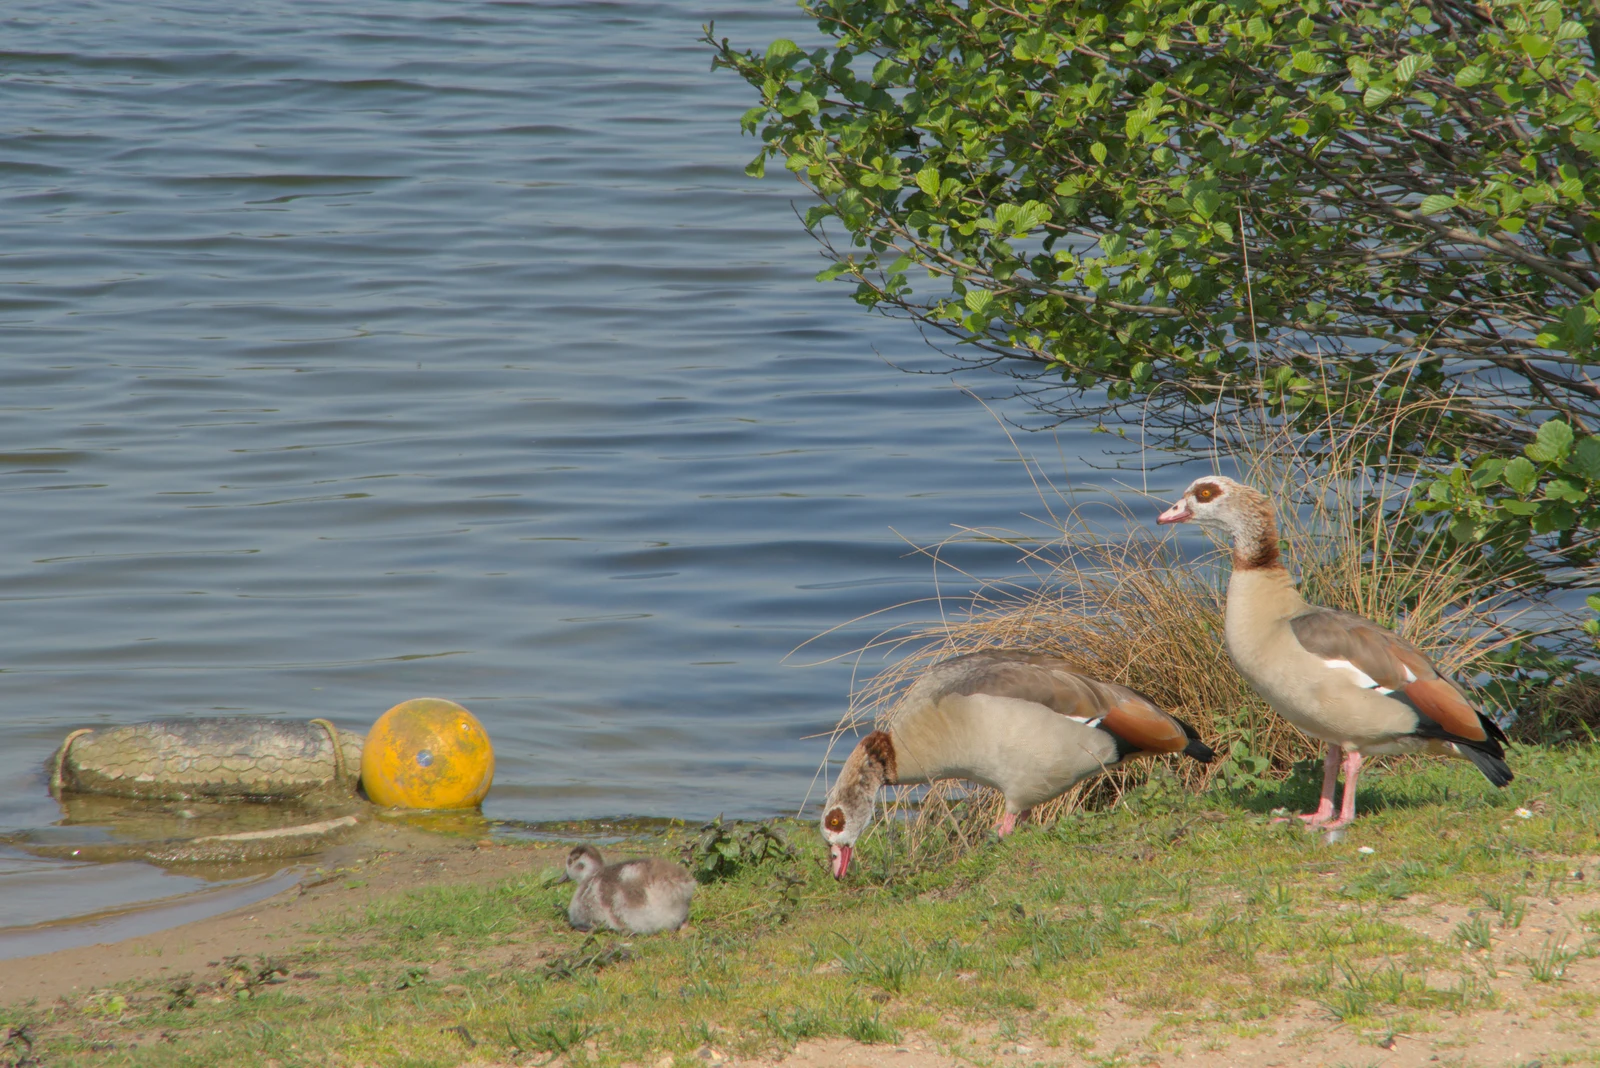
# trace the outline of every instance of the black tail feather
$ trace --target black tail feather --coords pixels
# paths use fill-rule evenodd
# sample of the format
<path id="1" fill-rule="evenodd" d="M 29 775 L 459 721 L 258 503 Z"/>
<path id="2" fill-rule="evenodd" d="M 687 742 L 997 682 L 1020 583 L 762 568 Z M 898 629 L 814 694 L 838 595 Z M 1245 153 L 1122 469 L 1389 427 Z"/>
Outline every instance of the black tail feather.
<path id="1" fill-rule="evenodd" d="M 1198 733 L 1190 724 L 1176 717 L 1171 718 L 1179 725 L 1188 739 L 1187 743 L 1182 752 L 1187 756 L 1202 764 L 1209 764 L 1215 757 L 1214 751 L 1202 742 Z"/>
<path id="2" fill-rule="evenodd" d="M 1490 738 L 1500 743 L 1509 744 L 1510 740 L 1500 725 L 1492 719 L 1480 712 L 1479 719 L 1481 725 Z"/>
<path id="3" fill-rule="evenodd" d="M 1458 741 L 1455 746 L 1457 750 L 1474 764 L 1494 786 L 1503 788 L 1513 781 L 1514 775 L 1506 762 L 1498 756 L 1476 746 Z"/>

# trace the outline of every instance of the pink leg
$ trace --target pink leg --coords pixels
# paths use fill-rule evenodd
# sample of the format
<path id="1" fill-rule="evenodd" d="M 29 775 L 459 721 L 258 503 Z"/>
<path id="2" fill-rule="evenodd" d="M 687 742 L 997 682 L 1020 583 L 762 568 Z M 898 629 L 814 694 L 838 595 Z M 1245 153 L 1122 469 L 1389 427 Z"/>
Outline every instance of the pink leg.
<path id="1" fill-rule="evenodd" d="M 1344 784 L 1344 792 L 1339 819 L 1324 825 L 1326 829 L 1333 830 L 1346 826 L 1355 819 L 1356 782 L 1364 760 L 1358 751 L 1350 751 L 1345 754 L 1343 762 Z"/>
<path id="2" fill-rule="evenodd" d="M 1297 816 L 1310 827 L 1319 827 L 1334 817 L 1334 799 L 1336 791 L 1341 752 L 1340 747 L 1329 744 L 1325 755 L 1323 784 L 1318 808 L 1313 812 Z M 1287 816 L 1271 821 L 1275 823 L 1287 822 Z"/>
<path id="3" fill-rule="evenodd" d="M 1031 809 L 1015 814 L 1007 811 L 996 829 L 998 836 L 1002 838 L 1012 833 L 1018 821 L 1027 819 Z"/>
<path id="4" fill-rule="evenodd" d="M 1329 743 L 1325 756 L 1323 785 L 1317 809 L 1313 813 L 1302 814 L 1299 818 L 1310 826 L 1315 827 L 1324 825 L 1333 818 L 1334 808 L 1334 800 L 1341 761 L 1341 747 Z"/>

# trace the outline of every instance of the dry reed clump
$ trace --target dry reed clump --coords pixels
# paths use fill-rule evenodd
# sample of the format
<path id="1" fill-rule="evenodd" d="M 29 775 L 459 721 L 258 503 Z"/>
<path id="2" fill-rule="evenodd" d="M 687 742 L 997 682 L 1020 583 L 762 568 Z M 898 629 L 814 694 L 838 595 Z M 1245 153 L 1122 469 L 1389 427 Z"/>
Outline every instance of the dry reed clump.
<path id="1" fill-rule="evenodd" d="M 1536 706 L 1526 710 L 1507 729 L 1513 740 L 1526 744 L 1594 743 L 1600 740 L 1600 675 L 1582 673 L 1539 694 Z"/>
<path id="2" fill-rule="evenodd" d="M 1205 789 L 1220 772 L 1236 782 L 1286 777 L 1294 762 L 1316 757 L 1320 747 L 1270 710 L 1235 671 L 1222 644 L 1228 558 L 1221 550 L 1191 560 L 1152 527 L 1156 505 L 1119 502 L 1109 531 L 1090 523 L 1078 509 L 1056 523 L 1049 549 L 1030 554 L 1031 581 L 985 587 L 962 618 L 941 623 L 891 643 L 914 650 L 858 690 L 834 737 L 892 723 L 900 693 L 921 670 L 939 659 L 984 648 L 1023 648 L 1060 657 L 1084 673 L 1134 688 L 1195 728 L 1218 755 L 1210 767 L 1179 758 L 1137 760 L 1091 779 L 1033 812 L 1033 819 L 1047 823 L 1080 807 L 1110 805 L 1166 765 L 1191 789 Z M 1466 576 L 1467 551 L 1439 546 L 1424 559 L 1398 538 L 1394 518 L 1404 510 L 1410 490 L 1403 480 L 1371 478 L 1354 444 L 1320 443 L 1314 455 L 1283 439 L 1249 451 L 1239 463 L 1240 478 L 1274 496 L 1287 563 L 1311 602 L 1356 613 L 1395 628 L 1447 671 L 1467 680 L 1493 668 L 1489 655 L 1513 639 L 1504 618 L 1505 590 L 1485 598 Z M 997 792 L 948 782 L 892 795 L 883 833 L 904 838 L 910 857 L 961 850 L 982 838 L 1003 809 Z"/>

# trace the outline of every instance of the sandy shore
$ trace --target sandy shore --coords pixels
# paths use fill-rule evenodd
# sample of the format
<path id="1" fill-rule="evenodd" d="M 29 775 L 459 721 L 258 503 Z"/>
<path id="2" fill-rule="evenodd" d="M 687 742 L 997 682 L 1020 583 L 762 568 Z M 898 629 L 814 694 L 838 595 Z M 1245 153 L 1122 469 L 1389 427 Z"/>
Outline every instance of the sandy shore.
<path id="1" fill-rule="evenodd" d="M 369 826 L 358 841 L 338 848 L 301 867 L 300 879 L 285 890 L 236 910 L 110 944 L 91 945 L 0 961 L 0 1005 L 52 1001 L 63 996 L 129 980 L 162 978 L 206 970 L 228 955 L 282 955 L 316 938 L 311 929 L 323 916 L 362 907 L 373 900 L 415 888 L 439 884 L 462 884 L 497 880 L 558 863 L 566 850 L 444 836 L 379 822 Z"/>

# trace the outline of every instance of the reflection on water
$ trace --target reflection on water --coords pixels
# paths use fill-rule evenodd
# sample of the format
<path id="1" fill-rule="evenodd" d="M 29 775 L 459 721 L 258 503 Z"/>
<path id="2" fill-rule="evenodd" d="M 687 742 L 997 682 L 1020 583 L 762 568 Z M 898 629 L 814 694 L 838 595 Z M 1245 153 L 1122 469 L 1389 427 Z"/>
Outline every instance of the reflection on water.
<path id="1" fill-rule="evenodd" d="M 326 717 L 359 731 L 400 699 L 431 694 L 461 700 L 485 723 L 498 752 L 488 818 L 537 822 L 615 816 L 753 816 L 793 811 L 806 796 L 830 726 L 859 667 L 841 655 L 886 625 L 938 615 L 935 595 L 959 598 L 975 577 L 1016 571 L 1017 546 L 961 536 L 942 551 L 944 581 L 914 548 L 976 526 L 1045 534 L 1036 493 L 1007 436 L 952 380 L 896 369 L 944 367 L 904 326 L 865 315 L 842 290 L 810 280 L 820 261 L 792 215 L 793 182 L 742 176 L 754 144 L 737 133 L 746 87 L 708 69 L 699 22 L 750 44 L 814 34 L 786 0 L 691 10 L 673 2 L 447 2 L 213 5 L 27 0 L 6 7 L 0 210 L 0 496 L 0 829 L 44 829 L 61 817 L 44 790 L 43 761 L 70 729 L 175 716 L 238 713 Z M 1087 500 L 1101 491 L 1074 457 L 1097 455 L 1085 434 L 1025 440 Z"/>

